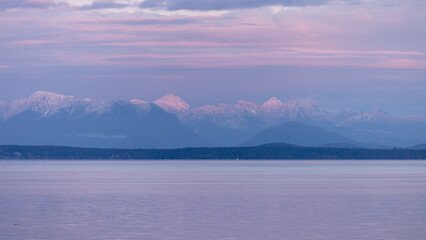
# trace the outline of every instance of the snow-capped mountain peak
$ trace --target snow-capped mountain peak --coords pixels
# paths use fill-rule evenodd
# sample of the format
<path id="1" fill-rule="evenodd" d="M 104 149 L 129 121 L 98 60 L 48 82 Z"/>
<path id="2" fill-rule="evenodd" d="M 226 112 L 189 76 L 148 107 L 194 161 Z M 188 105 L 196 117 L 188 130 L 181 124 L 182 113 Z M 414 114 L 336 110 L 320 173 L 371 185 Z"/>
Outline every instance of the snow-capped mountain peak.
<path id="1" fill-rule="evenodd" d="M 68 96 L 55 93 L 51 92 L 41 91 L 37 91 L 30 95 L 30 97 L 21 99 L 15 101 L 10 104 L 7 111 L 4 116 L 4 118 L 8 118 L 27 110 L 30 110 L 41 113 L 43 117 L 44 116 L 51 114 L 55 112 L 62 107 L 69 106 L 74 100 L 73 96 Z"/>
<path id="2" fill-rule="evenodd" d="M 72 96 L 66 96 L 64 95 L 51 92 L 42 91 L 38 91 L 30 95 L 30 96 L 27 100 L 27 107 L 31 108 L 31 110 L 39 112 L 43 114 L 43 115 L 47 115 L 56 111 L 61 108 L 69 105 L 74 99 Z"/>
<path id="3" fill-rule="evenodd" d="M 63 103 L 67 103 L 73 100 L 73 97 L 55 93 L 51 92 L 41 91 L 36 91 L 27 99 L 28 103 L 42 104 L 51 105 L 51 106 L 56 105 L 60 105 Z"/>
<path id="4" fill-rule="evenodd" d="M 283 104 L 280 100 L 275 97 L 272 97 L 267 101 L 262 104 L 262 110 L 266 112 L 281 112 L 282 110 Z"/>
<path id="5" fill-rule="evenodd" d="M 283 104 L 280 100 L 275 97 L 270 98 L 267 102 L 266 100 L 265 104 L 264 102 L 262 106 L 267 107 L 281 107 Z"/>
<path id="6" fill-rule="evenodd" d="M 188 104 L 183 100 L 179 97 L 173 94 L 168 94 L 153 102 L 155 104 L 161 108 L 165 111 L 173 114 L 182 113 L 186 112 L 191 108 L 189 104 Z"/>

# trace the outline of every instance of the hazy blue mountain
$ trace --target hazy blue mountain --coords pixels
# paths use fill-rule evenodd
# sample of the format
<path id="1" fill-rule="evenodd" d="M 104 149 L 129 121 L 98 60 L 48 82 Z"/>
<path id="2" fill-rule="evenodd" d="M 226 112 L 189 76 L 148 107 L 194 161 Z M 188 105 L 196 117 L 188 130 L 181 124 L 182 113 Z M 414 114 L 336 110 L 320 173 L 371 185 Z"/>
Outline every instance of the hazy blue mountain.
<path id="1" fill-rule="evenodd" d="M 381 148 L 404 147 L 426 141 L 426 117 L 418 115 L 402 116 L 391 115 L 378 108 L 366 113 L 361 112 L 337 111 L 326 109 L 310 98 L 301 99 L 293 97 L 284 102 L 274 97 L 261 104 L 257 104 L 242 100 L 234 105 L 229 104 L 209 105 L 193 108 L 179 97 L 170 94 L 154 102 L 166 111 L 177 114 L 179 118 L 188 128 L 219 146 L 233 146 L 252 137 L 257 133 L 269 127 L 275 126 L 281 123 L 291 121 L 312 125 L 319 126 L 328 131 L 337 133 L 343 136 L 358 142 L 357 146 L 371 148 Z"/>
<path id="2" fill-rule="evenodd" d="M 355 144 L 355 142 L 334 132 L 329 132 L 321 128 L 322 127 L 307 125 L 302 123 L 294 122 L 287 122 L 276 126 L 268 128 L 262 131 L 252 138 L 245 142 L 240 145 L 243 146 L 256 146 L 264 144 L 273 143 L 282 143 L 293 144 L 303 146 L 319 146 L 327 144 Z"/>
<path id="3" fill-rule="evenodd" d="M 426 141 L 426 117 L 418 115 L 400 116 L 391 115 L 384 111 L 378 108 L 376 108 L 371 111 L 364 113 L 359 113 L 337 124 L 335 131 L 343 135 L 360 142 L 378 143 L 384 145 L 403 147 L 414 145 Z"/>
<path id="4" fill-rule="evenodd" d="M 247 109 L 235 107 L 227 104 L 222 104 L 218 106 L 209 106 L 209 105 L 191 110 L 185 113 L 178 115 L 182 122 L 189 128 L 196 133 L 219 146 L 234 146 L 251 137 L 264 128 L 265 125 L 264 120 L 253 114 Z"/>
<path id="5" fill-rule="evenodd" d="M 208 105 L 196 108 L 192 108 L 184 101 L 179 97 L 169 94 L 153 102 L 169 113 L 175 113 L 186 126 L 196 133 L 219 146 L 234 146 L 252 137 L 260 131 L 268 127 L 274 126 L 282 122 L 291 121 L 295 121 L 324 126 L 334 127 L 333 121 L 338 121 L 352 115 L 346 112 L 339 113 L 326 110 L 321 107 L 312 99 L 304 99 L 292 98 L 283 103 L 279 99 L 272 97 L 264 103 L 260 105 L 246 101 L 241 100 L 235 105 L 228 104 Z"/>
<path id="6" fill-rule="evenodd" d="M 6 103 L 2 101 L 0 101 L 0 119 L 1 121 L 2 117 L 6 112 L 8 107 L 7 103 Z"/>
<path id="7" fill-rule="evenodd" d="M 199 137 L 184 126 L 175 115 L 166 112 L 154 104 L 149 104 L 139 100 L 125 101 L 96 101 L 89 99 L 75 99 L 58 94 L 43 92 L 38 92 L 26 99 L 12 103 L 7 115 L 0 124 L 0 144 L 43 145 L 59 145 L 93 147 L 140 148 L 169 148 L 207 145 L 206 141 Z"/>
<path id="8" fill-rule="evenodd" d="M 408 149 L 413 149 L 426 150 L 426 143 L 424 144 L 419 144 L 412 146 L 408 147 Z"/>
<path id="9" fill-rule="evenodd" d="M 136 99 L 128 101 L 95 100 L 87 98 L 81 99 L 54 93 L 38 91 L 26 98 L 16 100 L 10 104 L 0 101 L 0 144 L 45 144 L 96 147 L 165 148 L 197 146 L 234 146 L 253 138 L 264 130 L 288 122 L 295 122 L 322 128 L 322 130 L 338 134 L 346 139 L 336 138 L 329 142 L 330 135 L 320 135 L 315 139 L 304 131 L 294 135 L 291 143 L 304 145 L 347 146 L 352 145 L 367 148 L 386 148 L 411 146 L 426 141 L 426 117 L 421 115 L 395 116 L 377 108 L 365 113 L 360 112 L 336 111 L 323 108 L 312 99 L 291 98 L 284 102 L 274 97 L 261 104 L 257 104 L 246 101 L 238 101 L 236 105 L 228 104 L 210 105 L 194 108 L 177 96 L 169 94 L 151 103 Z M 276 138 L 281 141 L 287 139 Z M 318 141 L 321 137 L 325 141 Z"/>

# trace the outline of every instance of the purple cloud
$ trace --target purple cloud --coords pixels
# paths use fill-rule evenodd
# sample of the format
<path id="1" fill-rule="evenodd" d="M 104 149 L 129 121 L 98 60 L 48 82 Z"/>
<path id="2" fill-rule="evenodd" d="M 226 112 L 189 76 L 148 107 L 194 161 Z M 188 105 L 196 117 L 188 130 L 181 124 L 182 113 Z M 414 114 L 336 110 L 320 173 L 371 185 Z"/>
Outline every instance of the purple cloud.
<path id="1" fill-rule="evenodd" d="M 159 0 L 146 0 L 140 4 L 140 7 L 145 8 L 158 8 L 170 10 L 199 10 L 203 11 L 210 10 L 222 10 L 239 9 L 254 8 L 258 7 L 278 5 L 285 6 L 309 6 L 322 5 L 326 4 L 330 0 L 264 0 L 260 1 L 256 0 L 235 0 L 231 1 L 227 0 Z"/>
<path id="2" fill-rule="evenodd" d="M 38 1 L 32 0 L 4 0 L 0 1 L 0 10 L 3 10 L 15 8 L 42 8 L 50 6 L 56 4 L 51 0 L 36 0 Z"/>
<path id="3" fill-rule="evenodd" d="M 114 20 L 104 21 L 101 23 L 112 24 L 125 25 L 136 26 L 140 25 L 142 26 L 147 25 L 145 26 L 156 25 L 182 25 L 194 23 L 198 23 L 204 19 L 200 18 L 192 18 L 186 17 L 184 18 L 162 18 L 154 19 L 156 18 L 135 19 L 124 19 Z"/>
<path id="4" fill-rule="evenodd" d="M 3 10 L 17 8 L 45 8 L 55 6 L 66 6 L 70 7 L 73 4 L 62 3 L 58 4 L 51 0 L 2 0 L 0 3 L 0 10 Z M 118 3 L 113 0 L 102 1 L 104 0 L 96 0 L 92 4 L 79 7 L 77 9 L 84 10 L 101 9 L 116 8 L 116 9 L 125 7 L 130 6 L 130 4 Z"/>
<path id="5" fill-rule="evenodd" d="M 81 10 L 85 10 L 100 9 L 117 8 L 122 8 L 130 6 L 129 4 L 117 3 L 113 1 L 96 1 L 89 5 L 88 5 L 80 7 Z"/>

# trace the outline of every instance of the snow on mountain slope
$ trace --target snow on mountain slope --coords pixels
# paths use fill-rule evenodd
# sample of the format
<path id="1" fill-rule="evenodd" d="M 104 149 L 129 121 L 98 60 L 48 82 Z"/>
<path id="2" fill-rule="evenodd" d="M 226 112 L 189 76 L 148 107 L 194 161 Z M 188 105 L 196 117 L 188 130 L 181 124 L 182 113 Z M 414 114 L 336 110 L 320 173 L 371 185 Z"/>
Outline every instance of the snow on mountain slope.
<path id="1" fill-rule="evenodd" d="M 0 144 L 47 145 L 57 145 L 91 147 L 138 148 L 171 148 L 195 146 L 206 146 L 208 143 L 184 126 L 175 115 L 166 112 L 156 105 L 139 100 L 124 101 L 120 100 L 105 100 L 77 99 L 59 94 L 39 91 L 26 98 L 12 102 L 8 112 L 7 118 L 0 122 Z"/>
<path id="2" fill-rule="evenodd" d="M 138 105 L 146 104 L 148 103 L 144 101 L 139 99 L 133 99 L 129 101 L 132 103 Z"/>
<path id="3" fill-rule="evenodd" d="M 222 127 L 229 128 L 238 129 L 243 128 L 252 127 L 251 118 L 256 115 L 256 108 L 252 104 L 249 108 L 248 105 L 244 106 L 238 105 L 220 104 L 218 105 L 208 105 L 201 107 L 192 109 L 185 113 L 179 115 L 179 118 L 185 123 L 191 125 L 198 121 L 208 121 L 215 125 Z"/>
<path id="4" fill-rule="evenodd" d="M 2 119 L 7 110 L 8 106 L 6 102 L 0 101 L 0 119 Z"/>
<path id="5" fill-rule="evenodd" d="M 262 129 L 273 126 L 288 121 L 297 121 L 309 123 L 324 123 L 332 125 L 328 120 L 328 112 L 311 99 L 301 99 L 293 98 L 284 103 L 275 97 L 272 97 L 261 105 L 246 101 L 240 100 L 234 105 L 229 104 L 209 105 L 190 109 L 182 113 L 178 113 L 178 116 L 183 123 L 195 132 L 206 138 L 214 136 L 213 142 L 219 145 L 225 143 L 228 145 L 238 144 L 250 137 Z M 229 132 L 232 132 L 232 136 L 230 136 Z"/>
<path id="6" fill-rule="evenodd" d="M 236 105 L 222 104 L 216 106 L 212 105 L 208 105 L 201 107 L 191 109 L 179 116 L 184 123 L 189 121 L 204 120 L 208 118 L 213 122 L 225 127 L 236 128 L 245 126 L 238 126 L 238 124 L 243 123 L 247 126 L 251 125 L 246 123 L 249 121 L 255 120 L 257 125 L 260 121 L 266 127 L 275 125 L 285 121 L 298 121 L 315 123 L 316 122 L 325 122 L 329 121 L 328 116 L 330 112 L 324 109 L 311 99 L 302 99 L 292 98 L 284 103 L 275 97 L 274 96 L 261 105 L 242 100 L 238 101 Z"/>
<path id="7" fill-rule="evenodd" d="M 375 108 L 369 112 L 363 113 L 361 112 L 337 124 L 337 130 L 346 136 L 361 142 L 370 142 L 393 146 L 403 147 L 426 141 L 426 117 L 417 115 L 399 116 L 391 115 L 378 108 Z"/>
<path id="8" fill-rule="evenodd" d="M 175 114 L 187 112 L 190 108 L 190 105 L 188 104 L 183 100 L 179 97 L 173 94 L 168 94 L 157 100 L 153 102 L 155 104 L 164 110 L 164 111 Z"/>
<path id="9" fill-rule="evenodd" d="M 214 122 L 220 125 L 235 128 L 242 127 L 237 124 L 247 122 L 244 118 L 257 119 L 261 119 L 265 122 L 266 126 L 271 126 L 284 121 L 322 122 L 329 121 L 328 117 L 332 113 L 319 106 L 313 99 L 306 99 L 292 98 L 284 103 L 275 97 L 272 97 L 261 105 L 242 100 L 238 101 L 236 105 L 225 104 L 213 105 L 207 105 L 200 107 L 191 109 L 189 105 L 180 98 L 172 94 L 169 94 L 153 102 L 166 111 L 177 115 L 185 122 L 197 120 L 202 120 L 209 118 Z"/>
<path id="10" fill-rule="evenodd" d="M 259 111 L 261 107 L 262 106 L 257 105 L 257 104 L 242 100 L 241 100 L 237 102 L 236 107 L 237 108 L 244 110 L 252 114 L 257 114 Z"/>
<path id="11" fill-rule="evenodd" d="M 316 102 L 310 98 L 302 99 L 294 98 L 290 98 L 284 105 L 284 114 L 286 119 L 291 121 L 304 120 L 308 120 L 312 122 L 328 121 L 329 112 L 324 109 Z"/>
<path id="12" fill-rule="evenodd" d="M 8 109 L 3 118 L 9 118 L 27 110 L 30 110 L 35 112 L 39 112 L 42 116 L 46 116 L 53 113 L 57 112 L 61 108 L 69 106 L 75 99 L 71 96 L 67 96 L 55 93 L 42 91 L 38 91 L 32 94 L 31 94 L 29 98 L 25 98 L 17 100 L 11 103 L 8 107 Z"/>
<path id="13" fill-rule="evenodd" d="M 262 105 L 262 110 L 265 112 L 277 112 L 282 111 L 283 106 L 284 106 L 282 102 L 278 99 L 274 97 L 272 97 L 264 103 Z"/>
<path id="14" fill-rule="evenodd" d="M 39 113 L 42 117 L 46 117 L 56 113 L 61 110 L 67 109 L 67 110 L 71 115 L 77 111 L 82 111 L 86 113 L 95 113 L 100 114 L 106 111 L 109 111 L 111 107 L 116 101 L 99 99 L 95 100 L 88 98 L 77 99 L 72 96 L 68 96 L 51 92 L 41 91 L 36 91 L 27 98 L 18 99 L 8 105 L 4 102 L 0 102 L 0 114 L 5 120 L 18 114 L 28 110 Z M 148 110 L 149 103 L 138 99 L 134 99 L 129 101 L 131 103 L 138 106 L 142 109 Z"/>
<path id="15" fill-rule="evenodd" d="M 166 138 L 173 138 L 173 124 L 182 134 L 186 134 L 190 140 L 195 138 L 183 128 L 188 128 L 210 142 L 220 146 L 234 146 L 250 138 L 263 129 L 290 121 L 319 126 L 329 131 L 334 131 L 359 142 L 368 142 L 384 144 L 392 146 L 407 146 L 426 141 L 426 116 L 415 115 L 407 116 L 397 116 L 391 115 L 377 108 L 365 113 L 356 113 L 344 111 L 334 111 L 323 108 L 318 103 L 311 99 L 291 98 L 284 102 L 274 97 L 261 104 L 240 100 L 234 105 L 229 104 L 209 105 L 196 108 L 192 108 L 180 98 L 171 94 L 165 96 L 151 104 L 139 99 L 133 99 L 129 101 L 115 100 L 105 100 L 79 99 L 55 93 L 39 91 L 26 98 L 20 99 L 8 104 L 0 101 L 0 125 L 10 122 L 3 126 L 3 131 L 7 130 L 6 125 L 15 123 L 29 132 L 34 131 L 38 126 L 24 128 L 25 125 L 39 122 L 48 129 L 52 128 L 47 122 L 57 126 L 79 128 L 84 121 L 93 122 L 93 129 L 97 128 L 99 124 L 94 124 L 98 120 L 105 119 L 105 124 L 115 122 L 119 125 L 140 128 L 146 132 L 152 128 L 152 133 L 164 137 L 154 140 L 160 145 L 164 146 Z M 96 132 L 75 132 L 74 135 L 101 136 L 130 135 L 134 132 L 126 128 L 126 133 L 122 134 L 121 130 L 113 133 L 107 133 L 108 129 L 115 129 L 115 125 L 111 125 Z M 152 137 L 144 136 L 146 143 L 154 141 Z M 62 126 L 60 120 L 72 124 Z M 169 126 L 170 134 L 166 132 L 165 124 Z M 135 119 L 146 119 L 146 124 Z M 26 118 L 33 119 L 33 123 L 28 122 Z M 168 146 L 181 146 L 174 143 Z M 134 140 L 132 144 L 137 144 L 138 140 Z M 10 137 L 15 134 L 10 131 Z M 179 125 L 181 121 L 185 126 Z"/>
<path id="16" fill-rule="evenodd" d="M 386 123 L 397 120 L 397 117 L 389 115 L 389 114 L 381 109 L 376 107 L 370 111 L 365 113 L 361 112 L 339 123 L 338 126 L 347 127 L 364 124 L 371 124 L 378 123 L 382 124 L 386 122 Z"/>
<path id="17" fill-rule="evenodd" d="M 391 115 L 383 110 L 376 107 L 370 111 L 365 113 L 360 112 L 337 124 L 338 127 L 348 127 L 360 129 L 371 129 L 378 130 L 385 129 L 390 130 L 390 129 L 399 127 L 403 128 L 412 127 L 414 126 L 419 129 L 426 129 L 426 116 L 418 115 L 413 115 L 399 116 Z"/>

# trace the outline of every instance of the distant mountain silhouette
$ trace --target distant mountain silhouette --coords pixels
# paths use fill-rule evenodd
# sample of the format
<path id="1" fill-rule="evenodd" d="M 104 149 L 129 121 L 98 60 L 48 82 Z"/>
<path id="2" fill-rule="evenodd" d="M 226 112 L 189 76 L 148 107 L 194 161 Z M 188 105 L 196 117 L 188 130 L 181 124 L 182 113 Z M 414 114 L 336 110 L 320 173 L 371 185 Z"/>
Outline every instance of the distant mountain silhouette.
<path id="1" fill-rule="evenodd" d="M 279 99 L 272 97 L 261 105 L 241 100 L 235 105 L 228 104 L 210 105 L 188 109 L 178 114 L 179 119 L 189 128 L 204 138 L 209 140 L 219 146 L 234 146 L 256 135 L 255 134 L 268 127 L 274 126 L 280 123 L 288 121 L 294 121 L 312 124 L 318 124 L 322 126 L 334 126 L 333 121 L 342 118 L 338 114 L 330 112 L 321 107 L 313 99 L 304 99 L 292 98 L 283 103 Z M 165 111 L 176 112 L 168 110 L 174 106 L 170 103 L 169 106 L 161 106 Z M 351 115 L 339 114 L 345 119 Z"/>
<path id="2" fill-rule="evenodd" d="M 377 107 L 368 112 L 335 111 L 320 106 L 315 100 L 308 98 L 303 99 L 292 97 L 283 102 L 274 96 L 262 104 L 258 104 L 242 100 L 238 101 L 235 105 L 230 104 L 208 105 L 192 108 L 181 99 L 175 96 L 168 95 L 154 102 L 166 111 L 177 114 L 180 120 L 190 129 L 206 139 L 219 146 L 234 146 L 251 138 L 262 130 L 272 127 L 284 122 L 291 121 L 312 125 L 319 126 L 328 131 L 334 132 L 360 143 L 362 147 L 387 148 L 409 146 L 426 140 L 426 115 L 414 115 L 398 116 L 392 115 Z"/>
<path id="3" fill-rule="evenodd" d="M 206 142 L 184 126 L 175 115 L 165 112 L 158 106 L 140 101 L 110 101 L 76 100 L 60 95 L 50 93 L 38 92 L 35 96 L 22 100 L 22 104 L 7 118 L 0 122 L 0 144 L 50 145 L 113 148 L 170 148 L 196 146 L 207 146 Z M 66 102 L 61 99 L 66 99 Z"/>
<path id="4" fill-rule="evenodd" d="M 413 149 L 426 150 L 426 143 L 422 144 L 418 144 L 413 146 L 408 147 L 408 149 Z"/>
<path id="5" fill-rule="evenodd" d="M 337 144 L 335 143 L 344 144 L 355 144 L 355 142 L 334 132 L 329 132 L 317 126 L 312 126 L 301 123 L 293 122 L 286 122 L 274 127 L 267 128 L 259 133 L 254 137 L 247 141 L 241 144 L 241 146 L 257 146 L 262 144 L 275 143 L 279 142 L 283 143 L 299 145 L 304 146 L 318 146 L 326 144 Z"/>
<path id="6" fill-rule="evenodd" d="M 357 114 L 337 124 L 335 131 L 342 135 L 360 142 L 376 143 L 380 145 L 399 146 L 399 147 L 413 145 L 420 142 L 424 142 L 426 139 L 426 117 L 419 115 L 395 116 L 388 113 L 379 108 L 375 108 L 369 112 Z"/>

